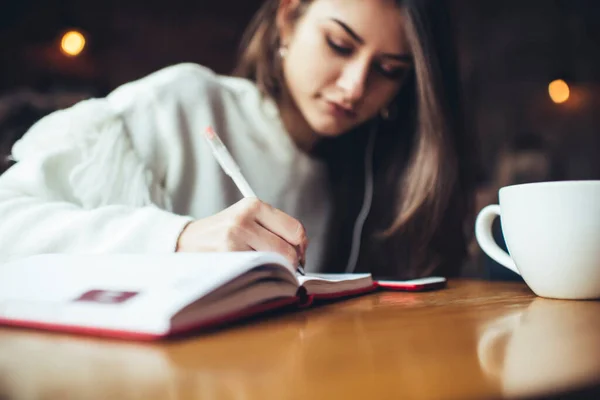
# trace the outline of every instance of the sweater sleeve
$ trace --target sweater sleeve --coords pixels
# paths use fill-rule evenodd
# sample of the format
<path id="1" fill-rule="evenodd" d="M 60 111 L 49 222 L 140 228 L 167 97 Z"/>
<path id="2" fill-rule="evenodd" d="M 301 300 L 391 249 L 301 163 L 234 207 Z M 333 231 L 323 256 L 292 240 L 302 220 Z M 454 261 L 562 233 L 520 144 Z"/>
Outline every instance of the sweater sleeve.
<path id="1" fill-rule="evenodd" d="M 152 83 L 163 80 L 163 75 L 124 85 L 105 98 L 85 100 L 67 109 L 55 112 L 37 122 L 13 147 L 13 157 L 18 162 L 0 177 L 0 262 L 23 256 L 42 253 L 105 253 L 112 252 L 147 253 L 174 252 L 179 233 L 192 218 L 171 212 L 171 199 L 163 184 L 169 161 L 169 140 L 177 140 L 176 134 L 167 140 L 161 134 L 157 100 L 151 89 Z"/>

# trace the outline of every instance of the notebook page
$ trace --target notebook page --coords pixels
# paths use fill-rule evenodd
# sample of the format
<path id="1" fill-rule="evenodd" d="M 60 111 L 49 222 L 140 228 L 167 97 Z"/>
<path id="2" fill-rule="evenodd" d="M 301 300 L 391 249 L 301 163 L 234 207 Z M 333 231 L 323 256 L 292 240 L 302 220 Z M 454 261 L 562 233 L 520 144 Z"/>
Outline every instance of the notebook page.
<path id="1" fill-rule="evenodd" d="M 160 330 L 168 326 L 169 318 L 175 304 L 184 305 L 192 295 L 196 298 L 206 295 L 261 263 L 276 263 L 281 260 L 273 255 L 255 252 L 238 252 L 234 253 L 180 253 L 153 255 L 134 254 L 88 255 L 70 255 L 60 254 L 33 256 L 0 265 L 0 318 L 26 320 L 59 324 L 69 324 L 110 329 L 133 329 L 145 331 L 153 327 Z"/>

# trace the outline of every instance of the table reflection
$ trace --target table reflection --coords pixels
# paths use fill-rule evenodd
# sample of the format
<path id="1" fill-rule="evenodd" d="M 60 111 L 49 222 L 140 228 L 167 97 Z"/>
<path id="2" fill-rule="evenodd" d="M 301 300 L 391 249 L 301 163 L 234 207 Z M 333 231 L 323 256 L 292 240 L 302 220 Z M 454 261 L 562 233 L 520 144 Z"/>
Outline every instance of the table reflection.
<path id="1" fill-rule="evenodd" d="M 536 298 L 526 309 L 505 314 L 486 326 L 479 341 L 478 353 L 481 365 L 487 375 L 500 383 L 503 394 L 509 397 L 534 395 L 570 390 L 600 382 L 600 301 L 570 301 Z"/>
<path id="2" fill-rule="evenodd" d="M 154 398 L 175 399 L 174 373 L 168 360 L 162 351 L 145 346 L 126 343 L 102 342 L 56 335 L 46 335 L 30 332 L 15 334 L 10 331 L 2 331 L 0 335 L 0 398 L 14 400 L 52 398 L 75 399 L 125 398 L 130 399 Z"/>
<path id="3" fill-rule="evenodd" d="M 236 341 L 237 331 L 217 332 L 203 336 L 200 341 L 186 340 L 164 343 L 136 343 L 48 334 L 24 331 L 0 331 L 0 398 L 13 400 L 51 398 L 71 399 L 137 399 L 246 398 L 245 394 L 250 390 L 258 397 L 273 390 L 283 389 L 296 379 L 297 353 L 302 341 L 302 323 L 290 323 L 275 329 L 262 330 L 261 335 L 248 335 Z M 268 342 L 268 352 L 264 352 Z"/>

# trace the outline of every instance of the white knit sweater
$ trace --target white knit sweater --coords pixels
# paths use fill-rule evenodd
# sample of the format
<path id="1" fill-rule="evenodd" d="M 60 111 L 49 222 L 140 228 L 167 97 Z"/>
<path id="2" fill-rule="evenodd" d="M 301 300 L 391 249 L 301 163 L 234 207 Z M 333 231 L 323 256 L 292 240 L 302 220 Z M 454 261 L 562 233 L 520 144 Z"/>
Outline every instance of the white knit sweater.
<path id="1" fill-rule="evenodd" d="M 230 178 L 223 173 L 203 138 L 204 127 L 213 125 L 232 154 L 258 197 L 303 222 L 308 232 L 310 243 L 307 255 L 307 270 L 323 271 L 322 258 L 325 246 L 331 205 L 325 165 L 297 149 L 285 130 L 275 104 L 262 96 L 256 86 L 248 80 L 217 75 L 207 68 L 192 64 L 178 64 L 117 88 L 105 98 L 87 100 L 41 119 L 13 147 L 13 157 L 18 162 L 0 177 L 0 262 L 31 254 L 55 252 L 82 253 L 131 252 L 156 253 L 173 252 L 180 232 L 188 221 L 213 215 L 243 198 Z"/>

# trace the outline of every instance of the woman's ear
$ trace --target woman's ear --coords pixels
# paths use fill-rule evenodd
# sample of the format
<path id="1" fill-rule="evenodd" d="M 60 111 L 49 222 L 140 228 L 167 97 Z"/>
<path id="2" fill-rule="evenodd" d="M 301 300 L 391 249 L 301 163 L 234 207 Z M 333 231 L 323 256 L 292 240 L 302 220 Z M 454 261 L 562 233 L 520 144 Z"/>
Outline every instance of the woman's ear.
<path id="1" fill-rule="evenodd" d="M 282 46 L 287 46 L 292 37 L 295 19 L 294 17 L 300 6 L 301 0 L 280 0 L 279 7 L 277 11 L 276 22 L 278 31 L 279 31 L 280 42 Z"/>

